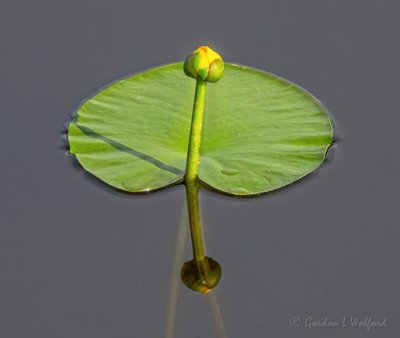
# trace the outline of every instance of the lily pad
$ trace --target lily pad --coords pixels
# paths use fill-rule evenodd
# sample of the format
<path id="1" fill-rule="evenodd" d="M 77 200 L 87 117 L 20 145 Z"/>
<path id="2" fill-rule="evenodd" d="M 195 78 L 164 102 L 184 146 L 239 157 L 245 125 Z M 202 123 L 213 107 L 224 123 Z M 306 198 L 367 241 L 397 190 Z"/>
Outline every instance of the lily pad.
<path id="1" fill-rule="evenodd" d="M 299 87 L 274 75 L 239 65 L 225 64 L 224 76 L 218 83 L 208 83 L 200 152 L 199 179 L 204 186 L 230 195 L 254 195 L 281 188 L 301 178 L 320 166 L 332 141 L 332 126 L 326 111 L 316 99 Z M 195 85 L 195 81 L 184 74 L 182 62 L 152 69 L 121 80 L 100 91 L 82 105 L 68 128 L 68 138 L 71 151 L 86 170 L 113 187 L 130 192 L 146 192 L 156 190 L 182 181 L 185 173 L 186 159 Z"/>

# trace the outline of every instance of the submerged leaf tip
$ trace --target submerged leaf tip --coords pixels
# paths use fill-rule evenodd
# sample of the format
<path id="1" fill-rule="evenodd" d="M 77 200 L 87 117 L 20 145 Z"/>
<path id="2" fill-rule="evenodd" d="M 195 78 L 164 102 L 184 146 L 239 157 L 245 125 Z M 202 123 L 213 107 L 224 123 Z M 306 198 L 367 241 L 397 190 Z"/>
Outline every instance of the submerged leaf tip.
<path id="1" fill-rule="evenodd" d="M 222 77 L 224 69 L 224 64 L 223 60 L 219 54 L 207 46 L 200 46 L 193 52 L 187 57 L 184 63 L 184 71 L 186 75 L 193 78 L 197 80 L 212 82 L 216 82 Z"/>

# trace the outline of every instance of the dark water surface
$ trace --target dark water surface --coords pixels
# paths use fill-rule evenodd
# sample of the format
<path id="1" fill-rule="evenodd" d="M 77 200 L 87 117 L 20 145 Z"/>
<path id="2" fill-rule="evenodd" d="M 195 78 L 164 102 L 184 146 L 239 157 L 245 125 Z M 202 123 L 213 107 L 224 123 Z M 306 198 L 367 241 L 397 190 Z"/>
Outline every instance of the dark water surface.
<path id="1" fill-rule="evenodd" d="M 231 337 L 286 337 L 396 337 L 400 335 L 399 212 L 400 192 L 399 117 L 400 2 L 386 0 L 322 1 L 318 0 L 230 1 L 63 1 L 6 1 L 0 3 L 0 73 L 1 137 L 0 288 L 0 338 L 32 338 Z M 128 196 L 104 187 L 73 166 L 62 149 L 61 128 L 82 101 L 100 87 L 119 77 L 161 64 L 181 60 L 200 43 L 214 46 L 226 60 L 266 70 L 293 81 L 312 93 L 333 113 L 338 141 L 329 162 L 308 178 L 284 190 L 258 198 L 234 199 L 202 191 L 201 200 L 208 255 L 221 262 L 223 277 L 214 297 L 206 297 L 188 290 L 180 281 L 175 262 L 191 259 L 189 239 L 181 223 L 184 188 L 179 186 L 145 196 Z M 386 324 L 381 328 L 351 328 L 351 317 L 366 318 Z M 306 327 L 309 320 L 338 322 L 340 327 Z"/>

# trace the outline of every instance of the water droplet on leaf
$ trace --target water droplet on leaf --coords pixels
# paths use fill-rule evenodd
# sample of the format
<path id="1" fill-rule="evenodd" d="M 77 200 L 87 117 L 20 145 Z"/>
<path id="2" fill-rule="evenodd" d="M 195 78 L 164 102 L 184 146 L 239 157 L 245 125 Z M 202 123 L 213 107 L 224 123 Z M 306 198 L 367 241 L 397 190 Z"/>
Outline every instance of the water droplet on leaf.
<path id="1" fill-rule="evenodd" d="M 219 172 L 221 172 L 221 174 L 229 176 L 233 176 L 239 174 L 239 171 L 235 169 L 223 169 Z"/>

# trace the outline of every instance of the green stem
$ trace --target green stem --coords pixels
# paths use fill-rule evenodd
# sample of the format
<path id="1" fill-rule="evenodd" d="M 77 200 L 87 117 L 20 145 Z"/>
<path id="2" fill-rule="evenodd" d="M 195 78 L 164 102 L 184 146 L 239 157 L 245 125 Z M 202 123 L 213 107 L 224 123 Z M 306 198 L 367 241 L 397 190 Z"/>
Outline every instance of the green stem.
<path id="1" fill-rule="evenodd" d="M 200 154 L 199 154 L 201 138 L 202 123 L 203 119 L 203 115 L 205 103 L 206 89 L 207 82 L 197 80 L 193 108 L 192 119 L 188 149 L 186 179 L 186 183 L 193 183 L 197 178 Z"/>
<path id="2" fill-rule="evenodd" d="M 197 80 L 193 108 L 191 127 L 189 141 L 187 160 L 186 173 L 185 179 L 187 195 L 187 202 L 189 217 L 194 258 L 198 265 L 205 257 L 204 252 L 202 234 L 202 229 L 200 221 L 199 202 L 198 197 L 200 186 L 197 176 L 200 156 L 200 150 L 201 134 L 207 82 L 203 81 Z"/>
<path id="3" fill-rule="evenodd" d="M 202 234 L 202 227 L 200 221 L 199 203 L 198 198 L 198 193 L 200 188 L 197 182 L 194 184 L 186 184 L 187 197 L 187 201 L 189 217 L 191 234 L 192 245 L 193 251 L 193 255 L 196 262 L 199 262 L 205 258 L 204 252 Z"/>

